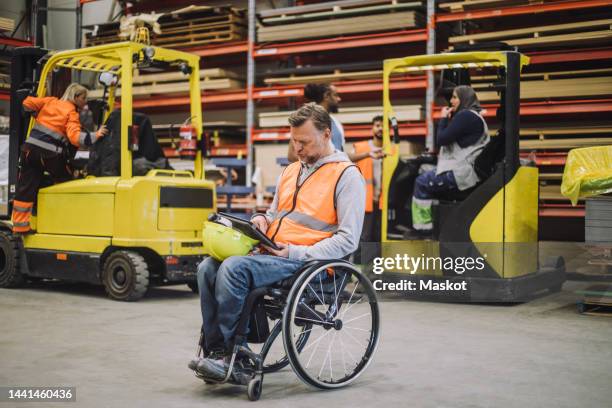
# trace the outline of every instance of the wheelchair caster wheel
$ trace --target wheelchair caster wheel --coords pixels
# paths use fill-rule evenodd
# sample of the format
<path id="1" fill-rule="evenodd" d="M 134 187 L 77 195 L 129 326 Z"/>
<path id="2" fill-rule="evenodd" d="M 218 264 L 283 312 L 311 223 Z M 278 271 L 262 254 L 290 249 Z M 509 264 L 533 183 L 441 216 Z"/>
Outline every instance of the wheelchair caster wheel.
<path id="1" fill-rule="evenodd" d="M 259 378 L 254 378 L 249 381 L 247 388 L 247 395 L 250 401 L 255 401 L 259 400 L 260 397 L 262 392 L 262 380 Z"/>

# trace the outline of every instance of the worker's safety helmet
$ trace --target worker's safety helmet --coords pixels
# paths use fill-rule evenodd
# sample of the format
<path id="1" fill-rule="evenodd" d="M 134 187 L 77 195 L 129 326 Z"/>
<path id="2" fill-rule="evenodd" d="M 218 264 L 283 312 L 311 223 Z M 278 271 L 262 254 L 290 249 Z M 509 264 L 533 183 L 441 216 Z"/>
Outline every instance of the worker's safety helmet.
<path id="1" fill-rule="evenodd" d="M 231 256 L 243 256 L 248 254 L 254 246 L 259 242 L 232 228 L 216 222 L 209 221 L 205 221 L 203 229 L 203 247 L 204 251 L 218 261 L 222 261 Z"/>

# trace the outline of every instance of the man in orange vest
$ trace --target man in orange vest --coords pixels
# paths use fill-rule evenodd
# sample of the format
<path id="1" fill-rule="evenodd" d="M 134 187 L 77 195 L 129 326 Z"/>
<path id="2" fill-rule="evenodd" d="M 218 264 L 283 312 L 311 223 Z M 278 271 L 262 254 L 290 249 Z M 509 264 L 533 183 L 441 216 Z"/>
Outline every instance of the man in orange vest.
<path id="1" fill-rule="evenodd" d="M 383 116 L 377 115 L 372 120 L 372 129 L 373 139 L 354 143 L 353 153 L 349 153 L 349 158 L 357 164 L 366 182 L 366 190 L 365 213 L 363 228 L 360 241 L 360 245 L 355 254 L 355 263 L 369 262 L 368 256 L 362 258 L 362 252 L 366 251 L 369 252 L 374 243 L 380 242 L 380 201 L 382 170 L 382 159 L 384 156 L 382 149 Z"/>
<path id="2" fill-rule="evenodd" d="M 209 256 L 198 267 L 197 277 L 200 295 L 203 323 L 203 348 L 207 358 L 192 360 L 188 366 L 209 378 L 224 379 L 228 366 L 227 355 L 231 348 L 236 327 L 247 295 L 254 288 L 267 286 L 291 276 L 303 266 L 306 261 L 318 259 L 343 258 L 354 252 L 358 245 L 364 215 L 365 195 L 364 180 L 357 167 L 351 162 L 346 154 L 335 149 L 331 141 L 331 118 L 324 108 L 314 103 L 308 103 L 290 115 L 291 141 L 299 160 L 286 167 L 279 178 L 273 203 L 267 213 L 253 215 L 252 220 L 280 249 L 265 248 L 271 255 L 237 256 L 230 257 L 220 263 Z M 240 375 L 240 364 L 237 369 L 236 376 Z"/>

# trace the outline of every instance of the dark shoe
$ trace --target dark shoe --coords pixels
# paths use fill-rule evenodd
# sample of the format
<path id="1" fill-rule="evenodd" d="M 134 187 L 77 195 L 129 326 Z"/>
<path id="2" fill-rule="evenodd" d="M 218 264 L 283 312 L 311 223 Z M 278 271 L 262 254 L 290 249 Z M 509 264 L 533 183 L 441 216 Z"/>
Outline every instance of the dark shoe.
<path id="1" fill-rule="evenodd" d="M 228 356 L 227 358 L 221 359 L 206 358 L 199 361 L 196 368 L 197 372 L 206 378 L 218 381 L 222 381 L 226 376 L 229 369 L 229 364 L 232 358 Z M 246 385 L 252 377 L 252 367 L 248 358 L 237 356 L 232 371 L 229 381 L 237 384 Z"/>
<path id="2" fill-rule="evenodd" d="M 196 366 L 196 371 L 200 374 L 207 378 L 214 380 L 220 381 L 224 379 L 227 373 L 226 365 L 224 359 L 218 360 L 220 359 L 203 358 L 205 359 L 200 359 Z"/>
<path id="3" fill-rule="evenodd" d="M 223 350 L 214 350 L 210 352 L 209 352 L 207 356 L 207 358 L 218 359 L 223 359 L 225 355 L 225 351 Z M 197 368 L 197 366 L 203 358 L 199 356 L 198 356 L 194 358 L 188 363 L 188 368 L 195 371 Z"/>
<path id="4" fill-rule="evenodd" d="M 199 356 L 194 358 L 188 363 L 188 368 L 194 371 L 196 370 L 198 363 L 203 359 Z"/>

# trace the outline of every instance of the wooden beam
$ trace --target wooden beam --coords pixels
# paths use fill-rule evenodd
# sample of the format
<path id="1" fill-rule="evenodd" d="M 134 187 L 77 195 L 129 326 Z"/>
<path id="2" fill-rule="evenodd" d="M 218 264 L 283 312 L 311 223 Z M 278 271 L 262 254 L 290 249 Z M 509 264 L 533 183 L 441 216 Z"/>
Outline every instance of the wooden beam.
<path id="1" fill-rule="evenodd" d="M 510 30 L 505 30 L 490 32 L 466 35 L 450 37 L 449 42 L 453 44 L 458 43 L 478 41 L 478 40 L 509 39 L 518 37 L 520 38 L 531 34 L 531 38 L 539 38 L 541 33 L 545 33 L 569 31 L 569 32 L 578 31 L 584 31 L 584 29 L 598 27 L 604 27 L 612 25 L 612 19 L 601 19 L 599 20 L 586 21 L 574 23 L 560 24 L 545 26 L 530 27 Z"/>
<path id="2" fill-rule="evenodd" d="M 421 15 L 412 11 L 380 15 L 362 16 L 357 17 L 318 21 L 265 27 L 259 27 L 258 32 L 258 42 L 265 42 L 291 40 L 342 35 L 352 34 L 364 32 L 383 31 L 406 28 L 414 28 L 420 25 L 423 21 Z M 380 23 L 384 17 L 384 24 Z"/>
<path id="3" fill-rule="evenodd" d="M 339 112 L 333 115 L 343 124 L 366 123 L 371 123 L 372 118 L 377 115 L 382 114 L 382 107 L 376 106 L 364 107 L 341 108 Z M 288 125 L 287 120 L 291 112 L 286 111 L 282 112 L 263 112 L 259 114 L 259 126 L 263 128 L 276 127 L 283 127 Z M 393 107 L 399 121 L 418 121 L 422 120 L 422 109 L 421 105 L 401 105 Z"/>
<path id="4" fill-rule="evenodd" d="M 608 95 L 612 94 L 612 81 L 610 77 L 592 77 L 588 78 L 581 78 L 559 79 L 536 81 L 523 81 L 521 84 L 521 100 L 532 99 L 552 98 L 567 97 L 582 97 Z M 500 99 L 497 92 L 490 91 L 486 91 L 488 85 L 474 84 L 473 86 L 476 91 L 480 101 L 491 101 Z"/>
<path id="5" fill-rule="evenodd" d="M 571 138 L 563 139 L 565 138 L 540 140 L 520 140 L 520 150 L 539 150 L 554 149 L 561 150 L 585 147 L 602 146 L 609 145 L 612 141 L 612 137 L 605 138 Z"/>
<path id="6" fill-rule="evenodd" d="M 301 22 L 331 18 L 337 18 L 360 15 L 382 14 L 386 12 L 396 12 L 399 10 L 413 9 L 422 5 L 420 2 L 402 3 L 389 2 L 390 4 L 359 7 L 345 9 L 335 8 L 332 10 L 313 13 L 288 15 L 284 15 L 277 17 L 263 18 L 262 21 L 265 26 L 285 24 L 293 24 Z"/>

